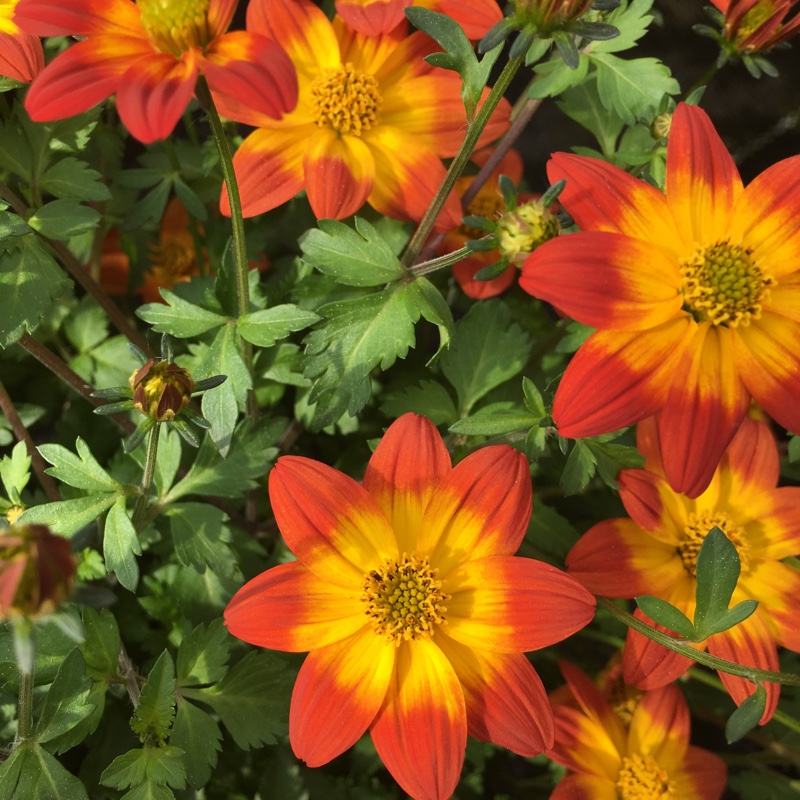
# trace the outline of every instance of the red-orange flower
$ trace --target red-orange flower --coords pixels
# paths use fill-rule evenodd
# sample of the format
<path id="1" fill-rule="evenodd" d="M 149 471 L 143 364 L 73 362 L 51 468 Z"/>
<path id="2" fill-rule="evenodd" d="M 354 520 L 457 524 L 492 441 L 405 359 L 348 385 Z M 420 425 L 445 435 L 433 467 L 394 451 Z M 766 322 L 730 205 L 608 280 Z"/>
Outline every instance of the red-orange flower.
<path id="1" fill-rule="evenodd" d="M 726 786 L 727 768 L 720 758 L 707 750 L 690 745 L 690 717 L 686 700 L 675 684 L 645 693 L 630 714 L 618 715 L 600 691 L 580 669 L 562 661 L 561 668 L 575 703 L 555 705 L 556 735 L 554 748 L 546 754 L 570 771 L 551 795 L 551 800 L 616 800 L 632 798 L 674 798 L 681 800 L 719 800 Z"/>
<path id="2" fill-rule="evenodd" d="M 694 500 L 673 491 L 664 478 L 655 419 L 639 423 L 637 446 L 647 458 L 644 470 L 624 470 L 619 474 L 620 495 L 630 518 L 609 519 L 594 526 L 579 540 L 567 557 L 567 570 L 595 594 L 618 598 L 652 595 L 668 601 L 693 620 L 695 605 L 695 562 L 701 543 L 712 527 L 720 527 L 736 547 L 741 563 L 741 575 L 731 603 L 750 598 L 760 603 L 753 615 L 732 629 L 711 636 L 700 648 L 731 661 L 770 670 L 779 669 L 776 643 L 800 652 L 800 633 L 796 624 L 800 607 L 800 571 L 780 560 L 800 552 L 800 487 L 776 488 L 779 466 L 776 443 L 766 424 L 747 418 L 738 431 L 706 491 Z M 646 689 L 664 685 L 681 675 L 692 662 L 630 629 L 622 661 L 626 680 Z M 738 705 L 756 689 L 750 681 L 720 672 L 720 678 Z M 778 702 L 779 684 L 766 684 L 768 699 L 762 723 L 771 717 Z"/>
<path id="3" fill-rule="evenodd" d="M 502 12 L 496 0 L 336 0 L 336 11 L 350 27 L 369 36 L 375 36 L 389 32 L 405 20 L 404 9 L 410 6 L 421 6 L 446 15 L 458 22 L 464 30 L 468 38 L 475 40 L 479 39 L 495 24 L 501 20 Z"/>
<path id="4" fill-rule="evenodd" d="M 734 51 L 742 53 L 753 53 L 768 50 L 796 35 L 800 30 L 800 15 L 796 15 L 786 22 L 787 15 L 799 0 L 710 0 L 725 16 L 725 40 L 731 44 Z"/>
<path id="5" fill-rule="evenodd" d="M 41 43 L 38 37 L 20 28 L 15 17 L 15 12 L 18 0 L 4 0 L 0 5 L 0 75 L 25 83 L 32 81 L 44 67 L 44 57 Z"/>
<path id="6" fill-rule="evenodd" d="M 745 416 L 752 397 L 782 426 L 800 432 L 800 245 L 800 156 L 787 159 L 766 170 L 745 188 L 733 161 L 704 111 L 682 103 L 675 110 L 668 142 L 666 193 L 601 160 L 559 153 L 549 161 L 550 182 L 567 179 L 561 202 L 583 231 L 547 242 L 527 258 L 520 281 L 524 290 L 553 304 L 582 323 L 598 328 L 569 364 L 555 396 L 553 416 L 561 436 L 582 437 L 611 432 L 660 411 L 660 436 L 666 477 L 675 490 L 695 497 L 706 488 L 722 455 Z"/>
<path id="7" fill-rule="evenodd" d="M 18 23 L 33 34 L 78 36 L 82 38 L 53 60 L 33 83 L 25 101 L 26 109 L 35 121 L 50 121 L 80 114 L 116 92 L 119 115 L 132 135 L 144 143 L 168 137 L 192 97 L 199 72 L 203 74 L 213 92 L 240 100 L 273 119 L 295 106 L 297 85 L 292 65 L 278 44 L 260 35 L 241 31 L 227 33 L 238 0 L 176 0 L 167 4 L 157 0 L 69 0 L 20 0 L 16 10 Z"/>
<path id="8" fill-rule="evenodd" d="M 248 136 L 233 158 L 246 217 L 274 209 L 305 188 L 316 217 L 341 219 L 357 211 L 366 202 L 386 217 L 420 220 L 446 174 L 441 159 L 454 156 L 462 140 L 466 123 L 465 112 L 459 96 L 460 79 L 455 73 L 430 66 L 422 58 L 435 49 L 435 43 L 421 31 L 406 37 L 403 26 L 374 39 L 352 31 L 337 17 L 333 23 L 309 0 L 253 0 L 248 7 L 248 29 L 280 40 L 298 70 L 299 98 L 296 110 L 277 122 L 242 105 L 222 105 L 227 116 L 260 128 Z M 482 142 L 496 139 L 507 128 L 510 106 L 504 101 L 485 130 Z M 448 230 L 460 224 L 460 206 L 453 192 L 439 220 L 440 229 Z M 220 202 L 224 213 L 229 213 L 227 193 L 223 191 Z"/>
<path id="9" fill-rule="evenodd" d="M 299 560 L 274 567 L 243 586 L 227 607 L 224 618 L 231 633 L 255 645 L 288 651 L 309 651 L 294 688 L 289 723 L 293 751 L 311 766 L 323 765 L 347 749 L 367 730 L 388 769 L 405 791 L 419 800 L 446 800 L 454 791 L 462 766 L 467 733 L 530 757 L 553 745 L 552 715 L 542 683 L 524 653 L 564 639 L 587 624 L 594 614 L 594 598 L 573 579 L 543 562 L 513 556 L 523 538 L 533 503 L 527 459 L 507 446 L 490 446 L 475 452 L 453 468 L 444 443 L 430 420 L 408 413 L 391 425 L 369 462 L 363 484 L 319 462 L 300 457 L 282 456 L 270 476 L 269 487 L 273 511 L 286 543 Z"/>

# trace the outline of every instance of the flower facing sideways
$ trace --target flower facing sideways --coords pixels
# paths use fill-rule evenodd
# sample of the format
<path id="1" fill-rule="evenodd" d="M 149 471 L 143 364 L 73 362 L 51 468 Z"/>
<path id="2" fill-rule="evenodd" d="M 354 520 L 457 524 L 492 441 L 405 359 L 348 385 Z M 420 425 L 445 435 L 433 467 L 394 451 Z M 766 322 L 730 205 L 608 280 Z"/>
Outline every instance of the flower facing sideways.
<path id="1" fill-rule="evenodd" d="M 800 30 L 800 15 L 796 15 L 787 21 L 786 17 L 798 0 L 711 0 L 714 6 L 724 14 L 724 30 L 725 40 L 732 51 L 746 54 L 766 51 L 796 35 Z"/>
<path id="2" fill-rule="evenodd" d="M 528 293 L 548 301 L 578 321 L 598 329 L 579 350 L 564 373 L 554 400 L 553 417 L 561 435 L 571 438 L 593 436 L 619 429 L 660 411 L 660 437 L 666 478 L 675 490 L 696 498 L 707 487 L 719 460 L 746 415 L 752 397 L 784 428 L 800 431 L 800 273 L 800 155 L 777 163 L 744 188 L 738 171 L 704 111 L 681 103 L 674 113 L 668 141 L 665 193 L 601 160 L 561 153 L 554 155 L 547 168 L 551 182 L 567 179 L 561 202 L 582 231 L 547 242 L 526 259 L 520 284 Z"/>
<path id="3" fill-rule="evenodd" d="M 15 11 L 19 0 L 0 0 L 0 75 L 24 83 L 31 82 L 44 67 L 44 57 L 41 43 L 38 37 L 20 28 L 15 19 Z"/>
<path id="4" fill-rule="evenodd" d="M 673 491 L 664 478 L 655 420 L 640 422 L 637 445 L 647 459 L 644 470 L 624 470 L 619 474 L 620 496 L 630 517 L 600 521 L 581 538 L 566 557 L 568 571 L 595 594 L 619 599 L 651 594 L 676 606 L 691 620 L 695 611 L 695 564 L 703 539 L 714 526 L 719 527 L 736 547 L 742 569 L 731 605 L 748 598 L 760 602 L 754 613 L 741 624 L 711 636 L 700 647 L 723 659 L 768 670 L 779 669 L 776 644 L 800 652 L 800 638 L 796 622 L 800 609 L 800 571 L 780 560 L 800 552 L 800 487 L 777 488 L 779 461 L 776 443 L 766 424 L 747 418 L 727 450 L 707 490 L 694 500 Z M 630 629 L 623 656 L 625 681 L 646 689 L 664 685 L 682 675 L 692 662 Z M 720 678 L 738 705 L 756 689 L 750 681 L 720 672 Z M 767 706 L 761 723 L 771 718 L 778 701 L 779 685 L 766 683 Z M 636 616 L 647 619 L 637 608 Z"/>
<path id="5" fill-rule="evenodd" d="M 241 588 L 224 612 L 231 634 L 259 646 L 294 652 L 311 651 L 301 668 L 293 692 L 289 723 L 290 739 L 295 754 L 312 766 L 323 765 L 351 746 L 368 729 L 380 757 L 403 789 L 418 800 L 445 800 L 454 792 L 463 761 L 467 733 L 531 757 L 552 745 L 552 715 L 542 683 L 524 653 L 564 639 L 587 624 L 594 614 L 594 598 L 571 577 L 541 562 L 513 556 L 527 528 L 532 502 L 529 468 L 523 455 L 506 446 L 490 446 L 475 452 L 453 468 L 441 437 L 428 419 L 408 413 L 391 425 L 371 458 L 362 484 L 324 464 L 302 457 L 282 456 L 269 477 L 270 500 L 285 542 L 299 560 L 274 567 Z"/>
<path id="6" fill-rule="evenodd" d="M 263 36 L 242 31 L 226 33 L 237 4 L 236 0 L 139 0 L 135 4 L 127 0 L 69 0 L 20 0 L 16 16 L 24 29 L 42 36 L 79 36 L 82 40 L 70 46 L 47 66 L 32 85 L 24 104 L 32 119 L 41 122 L 62 119 L 86 111 L 116 92 L 119 115 L 131 134 L 145 144 L 169 136 L 193 95 L 199 72 L 203 75 L 215 95 L 236 97 L 272 119 L 295 107 L 297 86 L 293 67 L 280 46 Z"/>
<path id="7" fill-rule="evenodd" d="M 626 705 L 621 714 L 587 676 L 578 668 L 562 662 L 561 668 L 571 693 L 570 703 L 554 703 L 556 729 L 555 746 L 546 754 L 570 771 L 551 795 L 552 800 L 719 800 L 725 788 L 727 771 L 724 762 L 710 751 L 690 745 L 690 717 L 686 700 L 674 684 L 645 693 L 633 706 L 632 713 Z"/>

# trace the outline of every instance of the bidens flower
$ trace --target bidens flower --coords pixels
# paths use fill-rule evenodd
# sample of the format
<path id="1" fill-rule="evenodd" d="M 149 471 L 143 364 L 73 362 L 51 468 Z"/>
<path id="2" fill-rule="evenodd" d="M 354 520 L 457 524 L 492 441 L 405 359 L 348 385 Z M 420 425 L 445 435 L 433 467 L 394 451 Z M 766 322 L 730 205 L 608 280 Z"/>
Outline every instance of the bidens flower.
<path id="1" fill-rule="evenodd" d="M 790 20 L 786 20 L 787 15 L 796 4 L 798 0 L 711 0 L 714 6 L 724 14 L 724 41 L 728 55 L 736 53 L 745 54 L 759 53 L 770 49 L 796 35 L 800 30 L 800 15 L 793 16 Z"/>
<path id="2" fill-rule="evenodd" d="M 276 118 L 295 106 L 297 88 L 296 77 L 290 61 L 277 43 L 255 33 L 227 32 L 237 4 L 236 0 L 139 0 L 135 3 L 125 0 L 69 0 L 20 0 L 16 17 L 26 30 L 44 36 L 66 35 L 84 37 L 55 58 L 32 84 L 24 103 L 33 120 L 43 122 L 69 117 L 87 110 L 116 92 L 119 115 L 131 134 L 145 144 L 169 136 L 193 95 L 198 74 L 202 72 L 213 92 L 241 100 L 268 117 Z"/>
<path id="3" fill-rule="evenodd" d="M 20 28 L 15 18 L 16 7 L 19 0 L 0 0 L 0 75 L 24 83 L 31 82 L 44 67 L 44 57 L 41 43 L 38 37 Z"/>
<path id="4" fill-rule="evenodd" d="M 316 217 L 340 219 L 356 212 L 366 201 L 380 214 L 401 219 L 420 220 L 446 174 L 441 159 L 454 156 L 460 146 L 467 119 L 459 95 L 460 79 L 455 73 L 430 66 L 422 58 L 436 48 L 435 42 L 419 31 L 407 37 L 400 29 L 373 39 L 352 31 L 337 18 L 332 24 L 321 10 L 308 0 L 251 0 L 246 19 L 250 30 L 272 36 L 282 43 L 298 70 L 299 98 L 296 110 L 277 122 L 243 105 L 221 105 L 225 115 L 260 128 L 247 137 L 233 157 L 245 216 L 252 216 L 276 208 L 305 188 Z M 510 106 L 505 100 L 498 108 L 483 134 L 482 142 L 494 140 L 507 129 Z M 441 230 L 448 230 L 460 224 L 458 197 L 453 192 L 439 220 Z M 230 214 L 227 193 L 223 190 L 220 203 L 223 213 Z"/>
<path id="5" fill-rule="evenodd" d="M 745 188 L 733 161 L 703 110 L 681 103 L 673 116 L 668 143 L 666 193 L 601 160 L 559 153 L 549 161 L 550 181 L 567 180 L 561 203 L 583 231 L 544 243 L 525 262 L 520 282 L 524 290 L 549 302 L 582 323 L 599 329 L 585 342 L 567 368 L 555 396 L 553 417 L 562 437 L 577 438 L 608 433 L 660 412 L 660 438 L 666 477 L 674 490 L 695 498 L 707 487 L 719 460 L 746 415 L 752 396 L 781 426 L 800 432 L 800 315 L 800 226 L 800 156 L 787 159 L 766 170 Z"/>
<path id="6" fill-rule="evenodd" d="M 310 650 L 293 689 L 289 726 L 293 752 L 312 766 L 323 765 L 351 746 L 367 729 L 386 767 L 405 791 L 419 800 L 444 800 L 453 794 L 461 770 L 467 733 L 531 757 L 553 744 L 552 714 L 541 681 L 523 653 L 564 639 L 587 624 L 594 614 L 594 598 L 567 574 L 541 562 L 513 556 L 526 532 L 532 504 L 529 466 L 524 456 L 506 446 L 485 447 L 452 468 L 444 443 L 430 420 L 408 413 L 392 424 L 369 461 L 363 485 L 324 464 L 302 457 L 282 456 L 269 476 L 270 500 L 285 541 L 299 560 L 274 567 L 241 588 L 224 612 L 230 633 L 258 646 L 296 652 Z"/>

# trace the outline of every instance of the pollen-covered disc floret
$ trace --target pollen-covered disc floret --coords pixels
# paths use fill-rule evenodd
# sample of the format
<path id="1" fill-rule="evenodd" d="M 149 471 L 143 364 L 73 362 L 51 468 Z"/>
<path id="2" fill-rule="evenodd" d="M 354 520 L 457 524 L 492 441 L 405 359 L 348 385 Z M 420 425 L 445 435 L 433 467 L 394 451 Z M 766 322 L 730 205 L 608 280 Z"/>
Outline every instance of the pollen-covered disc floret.
<path id="1" fill-rule="evenodd" d="M 643 696 L 643 692 L 636 687 L 625 683 L 620 672 L 620 677 L 616 680 L 610 689 L 608 696 L 609 704 L 616 715 L 626 728 L 629 726 L 635 712 Z"/>
<path id="2" fill-rule="evenodd" d="M 622 764 L 616 784 L 618 800 L 667 800 L 671 798 L 676 798 L 675 789 L 670 783 L 668 775 L 651 756 L 637 753 L 630 756 L 623 757 Z"/>
<path id="3" fill-rule="evenodd" d="M 319 127 L 330 127 L 340 134 L 360 136 L 379 122 L 379 115 L 382 99 L 376 78 L 370 74 L 357 71 L 350 62 L 341 67 L 330 69 L 315 79 L 311 87 L 312 105 L 314 120 Z"/>
<path id="4" fill-rule="evenodd" d="M 207 18 L 210 0 L 138 0 L 137 4 L 141 13 L 141 22 L 152 44 L 161 52 L 179 55 L 197 46 L 204 47 L 213 39 L 208 30 Z"/>
<path id="5" fill-rule="evenodd" d="M 752 257 L 752 250 L 723 239 L 711 245 L 699 247 L 692 256 L 680 263 L 681 289 L 684 299 L 684 306 L 698 322 L 709 321 L 716 326 L 723 325 L 728 327 L 747 326 L 752 319 L 759 319 L 761 315 L 761 305 L 769 296 L 769 287 L 776 285 L 776 280 L 763 271 L 759 265 Z"/>
<path id="6" fill-rule="evenodd" d="M 374 625 L 376 632 L 387 637 L 399 645 L 403 641 L 432 636 L 435 626 L 445 622 L 446 603 L 450 596 L 442 592 L 442 582 L 436 579 L 437 570 L 431 567 L 427 558 L 421 559 L 404 554 L 400 561 L 387 560 L 381 568 L 369 572 L 365 577 L 362 599 L 366 606 L 365 612 Z"/>
<path id="7" fill-rule="evenodd" d="M 740 560 L 741 574 L 746 574 L 749 569 L 750 553 L 750 546 L 745 534 L 727 514 L 717 511 L 712 512 L 691 513 L 681 536 L 681 541 L 678 547 L 678 552 L 688 573 L 695 577 L 697 557 L 704 540 L 708 534 L 715 526 L 722 530 L 735 547 Z"/>
<path id="8" fill-rule="evenodd" d="M 498 249 L 502 255 L 513 261 L 532 252 L 539 246 L 560 233 L 560 225 L 554 214 L 539 201 L 531 201 L 503 215 L 498 224 L 497 232 L 498 240 Z"/>

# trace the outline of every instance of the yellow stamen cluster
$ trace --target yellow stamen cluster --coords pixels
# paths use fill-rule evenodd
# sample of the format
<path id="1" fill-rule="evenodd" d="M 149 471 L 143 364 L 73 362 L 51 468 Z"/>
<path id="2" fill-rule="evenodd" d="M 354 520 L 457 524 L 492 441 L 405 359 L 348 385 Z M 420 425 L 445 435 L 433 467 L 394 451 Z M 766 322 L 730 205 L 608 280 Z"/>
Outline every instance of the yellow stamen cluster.
<path id="1" fill-rule="evenodd" d="M 504 214 L 497 225 L 498 251 L 512 261 L 517 261 L 560 233 L 560 224 L 554 215 L 538 201 L 532 201 Z"/>
<path id="2" fill-rule="evenodd" d="M 379 114 L 382 101 L 377 80 L 372 75 L 357 71 L 350 62 L 341 67 L 327 70 L 324 74 L 316 78 L 311 86 L 311 98 L 314 120 L 319 127 L 329 126 L 339 134 L 360 136 L 379 122 Z"/>
<path id="3" fill-rule="evenodd" d="M 670 784 L 667 773 L 650 755 L 636 754 L 622 758 L 622 764 L 616 784 L 618 800 L 665 800 L 676 797 L 674 787 Z"/>
<path id="4" fill-rule="evenodd" d="M 362 599 L 366 606 L 365 612 L 372 622 L 377 633 L 387 637 L 398 645 L 404 641 L 431 636 L 436 626 L 444 622 L 445 604 L 450 597 L 442 591 L 442 582 L 436 579 L 437 570 L 431 568 L 427 558 L 421 560 L 404 554 L 400 561 L 387 560 L 381 568 L 370 572 L 365 577 Z"/>
<path id="5" fill-rule="evenodd" d="M 777 283 L 775 279 L 765 273 L 753 259 L 751 249 L 722 240 L 711 245 L 699 247 L 692 256 L 680 264 L 681 288 L 686 308 L 698 322 L 709 321 L 716 326 L 723 325 L 728 327 L 747 326 L 752 319 L 760 319 L 761 305 L 769 296 L 769 288 Z"/>
<path id="6" fill-rule="evenodd" d="M 750 546 L 745 534 L 724 512 L 706 512 L 698 513 L 694 512 L 689 515 L 688 522 L 682 533 L 678 551 L 687 572 L 692 576 L 696 576 L 696 560 L 703 542 L 710 531 L 715 526 L 721 529 L 734 545 L 740 560 L 741 574 L 746 574 L 749 568 Z"/>
<path id="7" fill-rule="evenodd" d="M 472 216 L 479 216 L 491 220 L 498 219 L 505 207 L 502 198 L 494 188 L 484 186 L 476 195 L 467 208 L 466 214 Z M 470 227 L 462 224 L 459 229 L 460 233 L 470 239 L 476 239 L 486 235 L 485 231 Z"/>
<path id="8" fill-rule="evenodd" d="M 623 724 L 628 727 L 635 711 L 639 704 L 643 696 L 643 692 L 634 686 L 630 686 L 625 683 L 620 673 L 620 678 L 614 683 L 610 690 L 608 700 L 613 711 Z"/>
<path id="9" fill-rule="evenodd" d="M 743 42 L 762 27 L 776 12 L 775 3 L 770 0 L 759 0 L 742 18 L 737 28 L 735 37 L 738 42 Z"/>
<path id="10" fill-rule="evenodd" d="M 161 52 L 180 55 L 194 47 L 205 47 L 211 40 L 207 22 L 210 0 L 137 0 L 137 5 L 140 10 L 142 25 L 153 45 Z"/>

